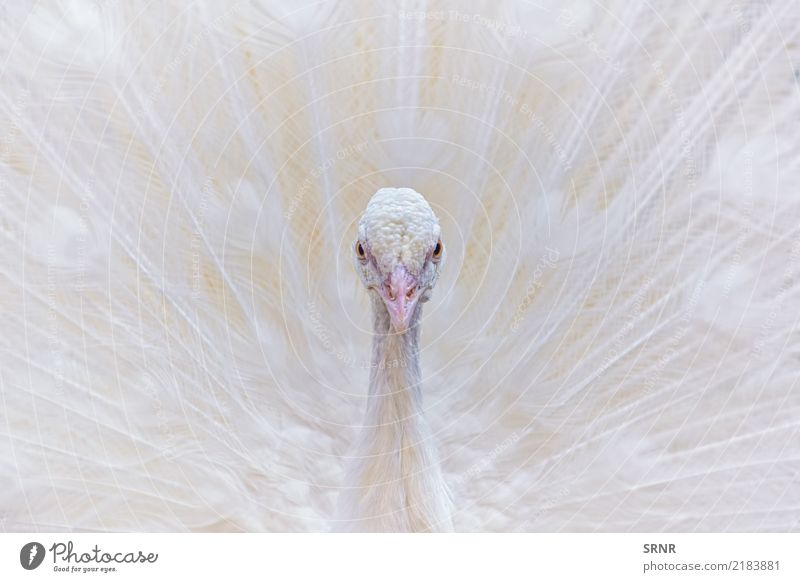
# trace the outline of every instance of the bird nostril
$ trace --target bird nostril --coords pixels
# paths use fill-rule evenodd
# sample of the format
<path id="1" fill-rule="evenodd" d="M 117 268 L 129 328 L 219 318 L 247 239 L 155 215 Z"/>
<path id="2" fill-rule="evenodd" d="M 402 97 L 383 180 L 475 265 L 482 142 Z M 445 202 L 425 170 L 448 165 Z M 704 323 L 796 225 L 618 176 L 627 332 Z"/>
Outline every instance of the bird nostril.
<path id="1" fill-rule="evenodd" d="M 395 301 L 397 297 L 397 290 L 390 286 L 385 287 L 386 298 L 391 301 Z M 417 287 L 413 286 L 407 290 L 405 294 L 405 298 L 410 300 L 416 295 L 417 291 Z"/>

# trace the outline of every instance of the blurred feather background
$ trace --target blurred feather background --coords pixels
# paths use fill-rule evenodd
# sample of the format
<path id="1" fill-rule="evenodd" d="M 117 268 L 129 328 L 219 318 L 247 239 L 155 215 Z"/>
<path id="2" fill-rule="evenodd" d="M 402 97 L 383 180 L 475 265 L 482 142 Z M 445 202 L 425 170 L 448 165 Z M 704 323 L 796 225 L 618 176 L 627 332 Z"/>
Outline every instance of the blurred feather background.
<path id="1" fill-rule="evenodd" d="M 0 467 L 0 523 L 6 531 L 317 531 L 330 529 L 348 451 L 362 420 L 369 368 L 370 308 L 349 261 L 356 220 L 373 191 L 383 186 L 409 186 L 425 194 L 440 217 L 450 259 L 425 316 L 422 352 L 426 409 L 456 504 L 455 526 L 458 531 L 784 531 L 800 529 L 800 416 L 798 324 L 800 281 L 800 93 L 798 79 L 800 9 L 795 1 L 543 2 L 128 2 L 78 0 L 66 2 L 9 2 L 0 7 Z"/>

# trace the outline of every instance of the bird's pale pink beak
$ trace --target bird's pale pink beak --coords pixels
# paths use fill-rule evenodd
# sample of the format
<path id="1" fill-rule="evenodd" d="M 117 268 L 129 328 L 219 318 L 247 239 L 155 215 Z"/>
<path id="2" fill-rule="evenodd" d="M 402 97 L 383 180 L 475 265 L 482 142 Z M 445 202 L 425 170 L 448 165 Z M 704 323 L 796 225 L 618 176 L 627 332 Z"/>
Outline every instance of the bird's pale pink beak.
<path id="1" fill-rule="evenodd" d="M 379 292 L 387 308 L 393 328 L 397 333 L 404 333 L 408 328 L 419 297 L 416 278 L 407 271 L 405 267 L 399 265 L 387 278 Z"/>

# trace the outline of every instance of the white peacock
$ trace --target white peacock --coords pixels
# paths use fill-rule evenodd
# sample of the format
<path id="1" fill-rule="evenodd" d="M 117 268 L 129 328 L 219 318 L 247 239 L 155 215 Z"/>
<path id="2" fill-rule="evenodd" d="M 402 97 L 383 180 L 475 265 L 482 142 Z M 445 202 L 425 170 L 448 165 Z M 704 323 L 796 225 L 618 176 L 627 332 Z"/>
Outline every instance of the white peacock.
<path id="1" fill-rule="evenodd" d="M 0 15 L 0 526 L 7 531 L 443 531 L 784 531 L 800 529 L 800 413 L 798 320 L 800 308 L 800 131 L 798 12 L 796 0 L 659 2 L 396 1 L 114 2 L 74 0 L 56 3 L 4 2 Z"/>

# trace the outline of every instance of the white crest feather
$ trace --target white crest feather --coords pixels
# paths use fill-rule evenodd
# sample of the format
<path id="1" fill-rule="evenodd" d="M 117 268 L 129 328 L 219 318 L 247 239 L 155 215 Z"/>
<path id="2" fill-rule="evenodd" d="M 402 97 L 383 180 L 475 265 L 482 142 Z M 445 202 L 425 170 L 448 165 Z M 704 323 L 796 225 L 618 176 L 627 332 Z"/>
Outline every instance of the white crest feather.
<path id="1" fill-rule="evenodd" d="M 389 271 L 400 261 L 412 272 L 419 272 L 426 251 L 434 246 L 440 233 L 439 221 L 428 203 L 421 194 L 409 188 L 382 188 L 373 195 L 359 223 L 359 235 L 368 241 L 373 254 L 381 259 L 383 269 Z"/>

